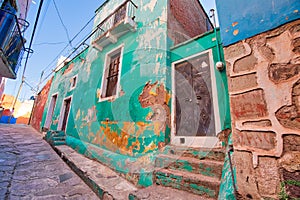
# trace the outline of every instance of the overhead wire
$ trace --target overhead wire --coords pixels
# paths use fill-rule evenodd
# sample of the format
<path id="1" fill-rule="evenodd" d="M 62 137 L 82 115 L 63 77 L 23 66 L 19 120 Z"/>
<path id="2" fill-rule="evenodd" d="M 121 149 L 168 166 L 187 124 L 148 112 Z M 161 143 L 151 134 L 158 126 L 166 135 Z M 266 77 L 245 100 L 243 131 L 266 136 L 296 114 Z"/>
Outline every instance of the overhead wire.
<path id="1" fill-rule="evenodd" d="M 44 21 L 47 13 L 48 13 L 48 10 L 50 5 L 50 1 L 47 1 L 45 7 L 44 5 L 43 14 L 40 21 L 40 27 L 36 34 L 37 36 L 35 37 L 38 37 L 40 33 L 41 29 L 42 31 L 42 26 L 44 25 Z"/>
<path id="2" fill-rule="evenodd" d="M 96 26 L 93 31 L 86 36 L 84 40 L 77 45 L 76 46 L 78 47 L 74 48 L 74 50 L 59 64 L 61 64 L 65 62 L 83 45 L 87 43 L 84 43 L 91 38 L 91 36 L 95 34 L 95 33 L 98 29 Z M 45 81 L 53 74 L 54 70 L 50 70 L 52 71 L 43 79 L 42 79 L 41 83 L 43 83 Z"/>
<path id="3" fill-rule="evenodd" d="M 33 30 L 30 41 L 27 53 L 26 60 L 25 62 L 23 71 L 22 76 L 22 81 L 19 87 L 18 92 L 15 98 L 12 108 L 13 111 L 17 100 L 18 99 L 23 85 L 25 81 L 25 74 L 26 70 L 29 57 L 30 51 L 33 41 L 33 40 L 36 30 L 40 15 L 42 7 L 44 0 L 41 0 L 40 3 L 37 13 L 37 15 L 35 21 Z"/>
<path id="4" fill-rule="evenodd" d="M 53 65 L 57 60 L 67 48 L 69 45 L 68 43 L 58 54 L 43 70 L 41 71 L 44 71 Z M 91 21 L 95 18 L 96 14 L 95 15 L 91 17 L 91 18 L 79 31 L 71 40 L 71 42 L 73 42 L 85 28 L 89 25 Z"/>
<path id="5" fill-rule="evenodd" d="M 33 44 L 34 46 L 47 45 L 55 45 L 64 44 L 67 42 L 44 42 L 40 43 L 37 43 Z"/>
<path id="6" fill-rule="evenodd" d="M 62 17 L 59 11 L 56 3 L 55 0 L 53 0 L 53 3 L 58 16 L 61 23 L 66 33 L 67 38 L 69 43 L 72 48 L 73 48 L 71 39 L 70 38 L 68 30 L 62 19 Z"/>
<path id="7" fill-rule="evenodd" d="M 42 70 L 41 80 L 39 84 L 41 84 L 45 81 L 52 75 L 54 71 L 53 70 L 54 66 L 53 68 L 54 61 L 55 63 L 59 57 L 60 56 L 61 56 L 64 51 L 68 48 L 69 44 L 67 44 L 57 55 L 46 67 Z M 71 40 L 72 41 L 74 41 L 79 35 L 91 22 L 95 18 L 96 14 L 96 12 L 88 21 Z M 50 73 L 44 78 L 42 78 L 42 77 L 45 73 L 48 68 L 52 67 Z M 89 33 L 83 38 L 87 38 L 91 34 Z M 80 41 L 76 46 L 80 45 L 82 42 Z M 38 88 L 39 88 L 39 85 L 35 87 Z M 82 39 L 85 41 L 87 40 Z M 74 48 L 77 50 L 79 49 Z M 94 29 L 97 30 L 97 28 Z"/>

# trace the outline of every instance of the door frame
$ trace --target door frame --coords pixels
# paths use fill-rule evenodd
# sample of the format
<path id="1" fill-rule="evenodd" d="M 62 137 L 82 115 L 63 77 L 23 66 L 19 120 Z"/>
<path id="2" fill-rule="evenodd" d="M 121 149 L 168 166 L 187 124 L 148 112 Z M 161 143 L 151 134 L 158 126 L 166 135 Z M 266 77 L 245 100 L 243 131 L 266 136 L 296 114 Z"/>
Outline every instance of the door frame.
<path id="1" fill-rule="evenodd" d="M 50 102 L 47 113 L 46 118 L 44 125 L 45 128 L 49 129 L 51 127 L 52 121 L 53 116 L 54 112 L 57 102 L 58 97 L 58 93 L 53 93 L 55 94 L 52 94 Z M 56 96 L 55 104 L 53 101 L 54 96 Z M 51 110 L 51 114 L 49 113 Z"/>
<path id="2" fill-rule="evenodd" d="M 176 70 L 175 69 L 175 65 L 190 59 L 195 58 L 201 55 L 208 53 L 210 65 L 211 84 L 212 90 L 212 97 L 214 113 L 215 123 L 215 131 L 216 131 L 215 135 L 221 131 L 221 127 L 219 110 L 218 97 L 216 79 L 214 62 L 213 58 L 212 49 L 210 49 L 201 52 L 179 60 L 172 63 L 171 67 L 172 75 L 172 102 L 171 125 L 171 144 L 178 146 L 199 147 L 207 148 L 211 148 L 217 145 L 219 141 L 216 136 L 198 136 L 193 137 L 177 136 L 175 135 L 176 131 L 176 123 L 175 119 L 176 113 L 176 93 L 175 74 Z"/>
<path id="3" fill-rule="evenodd" d="M 63 99 L 61 110 L 59 118 L 59 121 L 57 130 L 62 131 L 62 128 L 64 117 L 66 106 L 65 104 L 66 100 L 70 100 L 70 105 L 68 115 L 67 117 L 65 130 L 66 132 L 67 128 L 68 122 L 71 108 L 72 98 L 73 95 L 69 96 Z"/>

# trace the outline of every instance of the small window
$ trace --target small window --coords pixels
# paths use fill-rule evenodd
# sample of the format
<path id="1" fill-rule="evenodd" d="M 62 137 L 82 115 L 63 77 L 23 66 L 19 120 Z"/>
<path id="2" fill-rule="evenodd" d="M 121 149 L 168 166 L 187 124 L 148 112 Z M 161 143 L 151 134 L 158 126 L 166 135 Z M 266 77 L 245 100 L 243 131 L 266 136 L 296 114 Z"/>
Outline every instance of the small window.
<path id="1" fill-rule="evenodd" d="M 73 77 L 72 76 L 70 83 L 71 81 L 71 87 L 70 88 L 71 90 L 75 88 L 77 83 L 77 75 Z"/>
<path id="2" fill-rule="evenodd" d="M 107 98 L 117 96 L 118 90 L 119 81 L 120 77 L 121 62 L 122 52 L 122 48 L 119 48 L 108 54 L 107 55 L 106 60 L 106 64 L 105 71 L 103 77 L 101 98 Z"/>

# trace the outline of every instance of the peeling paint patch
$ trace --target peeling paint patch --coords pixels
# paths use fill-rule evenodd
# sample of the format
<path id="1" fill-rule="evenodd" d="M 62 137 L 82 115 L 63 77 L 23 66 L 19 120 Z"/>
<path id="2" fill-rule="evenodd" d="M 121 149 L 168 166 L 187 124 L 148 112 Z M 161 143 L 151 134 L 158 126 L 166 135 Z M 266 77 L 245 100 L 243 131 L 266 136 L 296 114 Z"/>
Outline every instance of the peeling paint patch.
<path id="1" fill-rule="evenodd" d="M 164 131 L 166 128 L 166 124 L 169 128 L 171 123 L 170 113 L 170 109 L 168 105 L 170 99 L 170 95 L 166 90 L 164 84 L 158 84 L 158 82 L 156 82 L 152 84 L 149 81 L 144 87 L 143 92 L 141 93 L 139 97 L 139 101 L 142 107 L 145 108 L 151 107 L 153 112 L 152 116 L 148 117 L 147 121 L 148 120 L 153 121 L 160 123 L 160 131 Z"/>
<path id="2" fill-rule="evenodd" d="M 239 30 L 237 29 L 233 31 L 233 35 L 235 35 L 235 36 L 239 34 Z"/>
<path id="3" fill-rule="evenodd" d="M 233 22 L 232 25 L 232 27 L 234 27 L 238 25 L 238 22 Z"/>
<path id="4" fill-rule="evenodd" d="M 142 8 L 144 8 L 144 10 L 150 9 L 150 10 L 152 13 L 157 3 L 157 0 L 152 0 Z"/>

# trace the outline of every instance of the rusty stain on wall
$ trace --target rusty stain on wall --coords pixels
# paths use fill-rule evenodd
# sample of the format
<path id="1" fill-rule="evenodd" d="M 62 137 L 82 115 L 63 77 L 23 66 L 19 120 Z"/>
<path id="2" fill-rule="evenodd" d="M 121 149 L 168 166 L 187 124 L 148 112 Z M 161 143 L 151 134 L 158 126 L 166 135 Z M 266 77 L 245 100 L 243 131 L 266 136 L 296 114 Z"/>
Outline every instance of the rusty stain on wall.
<path id="1" fill-rule="evenodd" d="M 156 82 L 152 84 L 149 82 L 144 86 L 143 92 L 140 94 L 139 99 L 140 103 L 143 108 L 147 108 L 151 106 L 152 110 L 151 116 L 147 116 L 147 120 L 156 122 L 155 134 L 159 134 L 159 132 L 163 131 L 164 133 L 166 126 L 170 127 L 171 125 L 170 109 L 168 105 L 171 96 L 167 91 L 164 86 L 164 84 L 158 84 L 158 82 Z"/>

